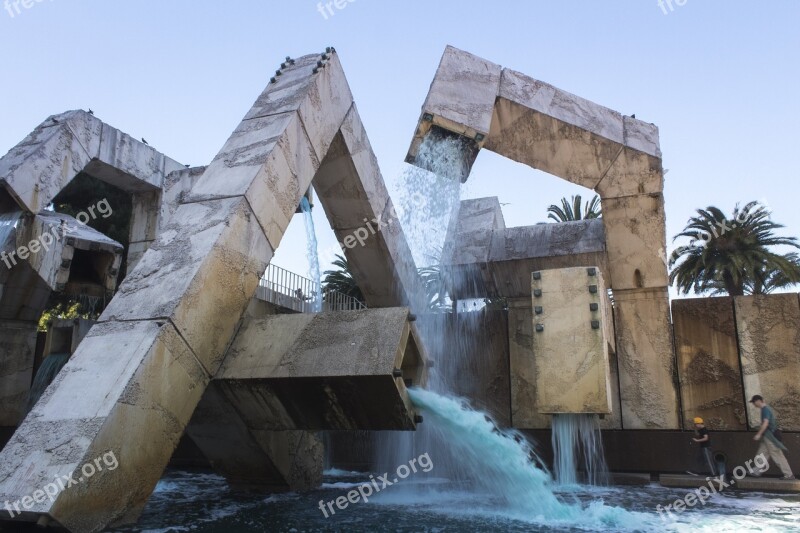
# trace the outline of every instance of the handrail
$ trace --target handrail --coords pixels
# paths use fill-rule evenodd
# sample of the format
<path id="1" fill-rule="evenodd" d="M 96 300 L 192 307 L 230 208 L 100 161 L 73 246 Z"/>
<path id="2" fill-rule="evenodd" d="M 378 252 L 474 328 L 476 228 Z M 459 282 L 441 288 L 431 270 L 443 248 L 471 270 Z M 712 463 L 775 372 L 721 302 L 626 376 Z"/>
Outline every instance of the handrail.
<path id="1" fill-rule="evenodd" d="M 275 265 L 270 264 L 259 283 L 257 298 L 285 308 L 304 313 L 312 313 L 317 312 L 315 298 L 318 293 L 318 284 L 309 278 L 297 274 Z M 321 311 L 341 311 L 367 309 L 365 305 L 357 299 L 334 290 L 323 290 Z"/>

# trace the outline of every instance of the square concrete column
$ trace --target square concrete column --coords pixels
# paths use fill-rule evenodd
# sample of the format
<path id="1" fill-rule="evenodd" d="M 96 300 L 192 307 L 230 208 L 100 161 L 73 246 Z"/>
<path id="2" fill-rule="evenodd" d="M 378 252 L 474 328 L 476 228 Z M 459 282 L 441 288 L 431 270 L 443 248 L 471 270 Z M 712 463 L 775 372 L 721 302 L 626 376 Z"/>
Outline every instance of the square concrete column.
<path id="1" fill-rule="evenodd" d="M 672 327 L 670 321 L 668 292 L 666 288 L 647 290 L 613 290 L 614 299 L 623 429 L 680 429 L 675 360 L 673 346 Z"/>

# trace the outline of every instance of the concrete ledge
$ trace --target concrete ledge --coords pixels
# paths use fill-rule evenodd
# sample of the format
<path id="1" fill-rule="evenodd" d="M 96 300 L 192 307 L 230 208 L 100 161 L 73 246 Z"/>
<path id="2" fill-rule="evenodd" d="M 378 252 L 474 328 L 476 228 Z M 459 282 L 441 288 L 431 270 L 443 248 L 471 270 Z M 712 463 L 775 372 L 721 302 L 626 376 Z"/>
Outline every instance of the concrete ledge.
<path id="1" fill-rule="evenodd" d="M 772 492 L 781 492 L 800 493 L 800 480 L 783 480 L 779 478 L 772 478 L 762 477 L 758 478 L 749 476 L 739 480 L 733 479 L 728 480 L 731 489 L 750 490 Z M 709 482 L 705 476 L 673 475 L 664 474 L 659 477 L 659 482 L 663 487 L 694 488 L 698 488 L 702 486 L 707 486 Z"/>

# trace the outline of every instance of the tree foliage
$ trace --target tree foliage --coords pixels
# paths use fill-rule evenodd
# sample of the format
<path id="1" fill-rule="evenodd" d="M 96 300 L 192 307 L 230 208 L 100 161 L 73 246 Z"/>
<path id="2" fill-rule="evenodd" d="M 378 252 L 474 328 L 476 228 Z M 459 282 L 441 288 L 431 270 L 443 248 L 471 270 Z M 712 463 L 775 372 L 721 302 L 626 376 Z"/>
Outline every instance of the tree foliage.
<path id="1" fill-rule="evenodd" d="M 780 288 L 786 288 L 800 281 L 800 262 L 796 253 L 781 254 L 769 249 L 776 246 L 787 246 L 800 249 L 796 238 L 777 236 L 775 230 L 785 227 L 771 220 L 769 211 L 757 202 L 750 202 L 740 209 L 737 204 L 730 219 L 718 208 L 713 206 L 697 210 L 697 215 L 690 218 L 684 230 L 673 238 L 691 238 L 688 245 L 679 247 L 670 258 L 670 283 L 675 285 L 682 294 L 695 293 L 727 294 L 733 296 L 748 294 L 765 294 Z"/>

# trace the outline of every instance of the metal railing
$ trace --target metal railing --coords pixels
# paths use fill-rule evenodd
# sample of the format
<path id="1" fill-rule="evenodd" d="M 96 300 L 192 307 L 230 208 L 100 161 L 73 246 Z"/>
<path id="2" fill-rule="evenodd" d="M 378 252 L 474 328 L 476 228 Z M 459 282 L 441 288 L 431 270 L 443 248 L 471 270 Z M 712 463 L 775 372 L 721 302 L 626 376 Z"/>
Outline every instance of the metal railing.
<path id="1" fill-rule="evenodd" d="M 294 311 L 305 313 L 313 313 L 318 311 L 314 296 L 318 294 L 317 284 L 312 280 L 277 266 L 270 264 L 260 282 L 257 292 L 257 298 Z M 321 311 L 341 311 L 366 309 L 365 305 L 357 299 L 333 290 L 323 291 Z"/>

